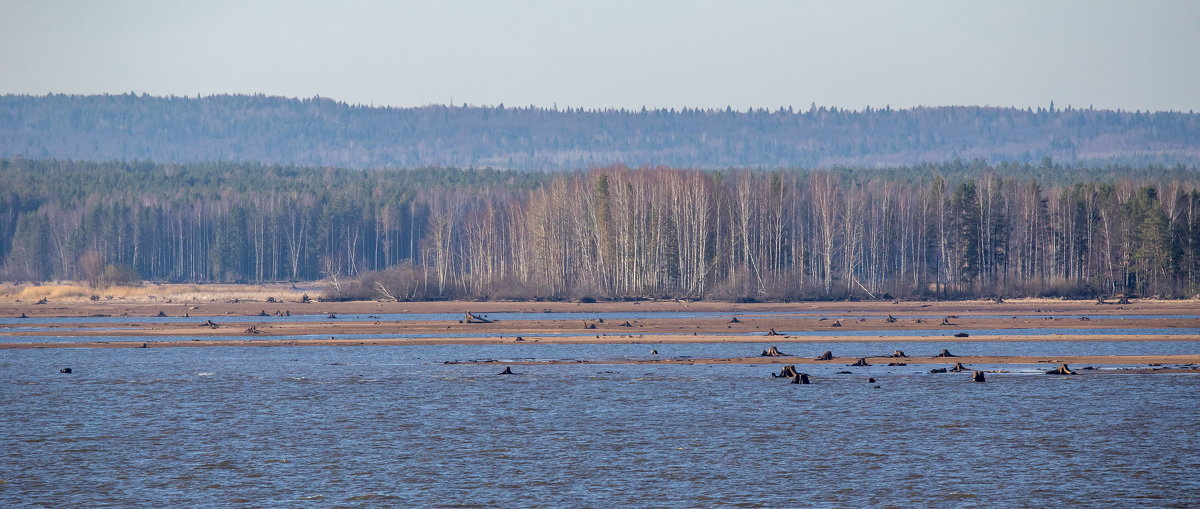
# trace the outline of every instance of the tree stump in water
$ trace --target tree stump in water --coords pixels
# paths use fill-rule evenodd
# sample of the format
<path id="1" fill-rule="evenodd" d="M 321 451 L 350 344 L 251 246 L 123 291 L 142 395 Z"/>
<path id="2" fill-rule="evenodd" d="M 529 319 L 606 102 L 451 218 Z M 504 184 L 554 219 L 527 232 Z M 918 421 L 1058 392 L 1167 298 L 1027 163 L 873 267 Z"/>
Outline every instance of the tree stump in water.
<path id="1" fill-rule="evenodd" d="M 514 341 L 519 342 L 524 342 L 525 340 L 523 337 L 519 336 L 517 336 Z"/>
<path id="2" fill-rule="evenodd" d="M 727 322 L 728 323 L 733 324 L 737 324 L 742 322 L 736 317 L 733 317 L 732 319 Z"/>
<path id="3" fill-rule="evenodd" d="M 771 346 L 771 347 L 763 351 L 761 355 L 762 356 L 776 357 L 781 356 L 789 356 L 783 353 L 778 350 L 776 346 Z"/>
<path id="4" fill-rule="evenodd" d="M 835 320 L 831 325 L 831 327 L 843 327 L 842 320 L 838 319 L 839 320 Z"/>
<path id="5" fill-rule="evenodd" d="M 808 374 L 802 373 L 797 373 L 792 379 L 790 383 L 793 384 L 811 384 Z"/>
<path id="6" fill-rule="evenodd" d="M 205 322 L 200 324 L 200 326 L 204 327 L 208 327 L 213 329 L 217 329 L 219 325 L 213 322 L 210 319 Z"/>
<path id="7" fill-rule="evenodd" d="M 1069 369 L 1068 365 L 1064 363 L 1060 363 L 1056 369 L 1046 372 L 1046 374 L 1055 375 L 1077 375 L 1077 373 Z"/>
<path id="8" fill-rule="evenodd" d="M 595 329 L 597 328 L 596 324 L 586 323 L 585 324 L 584 328 L 587 329 Z"/>
<path id="9" fill-rule="evenodd" d="M 961 332 L 954 334 L 954 337 L 959 338 L 964 338 L 969 337 L 969 334 L 964 332 Z"/>
<path id="10" fill-rule="evenodd" d="M 23 319 L 27 319 L 29 317 L 24 313 L 23 313 L 17 318 Z"/>
<path id="11" fill-rule="evenodd" d="M 777 378 L 791 378 L 796 376 L 797 371 L 794 365 L 785 365 L 778 374 L 772 373 L 772 377 Z"/>
<path id="12" fill-rule="evenodd" d="M 886 323 L 894 323 L 898 320 L 896 318 L 889 314 L 885 320 Z"/>
<path id="13" fill-rule="evenodd" d="M 776 332 L 772 327 L 766 335 L 769 336 L 780 336 L 781 334 L 777 332 Z"/>
<path id="14" fill-rule="evenodd" d="M 258 316 L 263 317 L 270 316 L 265 310 L 261 310 Z"/>
<path id="15" fill-rule="evenodd" d="M 984 372 L 980 371 L 973 371 L 972 382 L 986 382 Z"/>
<path id="16" fill-rule="evenodd" d="M 952 354 L 947 350 L 949 349 L 941 349 L 943 350 L 934 357 L 940 358 L 951 357 L 956 357 L 958 356 Z"/>
<path id="17" fill-rule="evenodd" d="M 952 372 L 959 372 L 968 371 L 968 369 L 961 363 L 956 363 L 947 371 Z"/>
<path id="18" fill-rule="evenodd" d="M 327 317 L 327 319 L 337 319 L 338 317 L 333 313 L 329 313 Z"/>
<path id="19" fill-rule="evenodd" d="M 954 325 L 954 324 L 950 322 L 948 316 L 947 318 L 943 318 L 942 323 L 941 321 L 940 325 L 945 326 L 950 326 Z"/>
<path id="20" fill-rule="evenodd" d="M 814 360 L 823 361 L 828 361 L 833 359 L 833 355 L 832 355 L 831 351 L 825 351 L 824 353 L 814 359 Z"/>
<path id="21" fill-rule="evenodd" d="M 168 316 L 164 312 L 160 310 L 158 314 L 157 313 L 157 317 L 166 317 Z"/>
<path id="22" fill-rule="evenodd" d="M 655 349 L 656 350 L 651 350 L 650 354 L 653 355 L 657 355 L 659 354 L 657 350 Z"/>
<path id="23" fill-rule="evenodd" d="M 249 334 L 259 334 L 263 332 L 256 328 L 256 326 L 251 326 L 244 331 L 244 333 Z"/>
<path id="24" fill-rule="evenodd" d="M 66 374 L 70 374 L 73 372 L 72 368 L 66 367 L 68 368 L 63 368 L 59 370 L 59 373 Z"/>
<path id="25" fill-rule="evenodd" d="M 887 366 L 907 366 L 907 363 L 899 362 L 890 362 L 892 363 L 888 363 Z"/>
<path id="26" fill-rule="evenodd" d="M 946 373 L 948 369 L 944 368 L 936 368 L 930 370 L 929 373 L 933 374 L 942 373 Z"/>
<path id="27" fill-rule="evenodd" d="M 511 375 L 516 374 L 511 371 L 511 366 L 506 366 L 504 370 L 501 372 L 497 374 L 501 375 Z"/>
<path id="28" fill-rule="evenodd" d="M 859 358 L 856 362 L 848 366 L 854 366 L 861 367 L 872 366 L 864 359 L 866 358 Z"/>
<path id="29" fill-rule="evenodd" d="M 464 323 L 494 323 L 493 321 L 488 319 L 481 316 L 475 315 L 470 312 L 466 312 L 464 318 Z"/>
<path id="30" fill-rule="evenodd" d="M 143 342 L 141 346 L 140 346 L 136 348 L 149 348 L 148 345 L 148 343 L 144 342 Z"/>
<path id="31" fill-rule="evenodd" d="M 891 355 L 891 357 L 896 358 L 906 358 L 908 357 L 903 351 L 899 350 L 895 350 Z"/>
<path id="32" fill-rule="evenodd" d="M 628 321 L 623 322 L 620 326 L 625 327 L 633 327 L 633 325 Z"/>
<path id="33" fill-rule="evenodd" d="M 868 378 L 868 383 L 874 383 L 877 381 L 873 378 Z"/>

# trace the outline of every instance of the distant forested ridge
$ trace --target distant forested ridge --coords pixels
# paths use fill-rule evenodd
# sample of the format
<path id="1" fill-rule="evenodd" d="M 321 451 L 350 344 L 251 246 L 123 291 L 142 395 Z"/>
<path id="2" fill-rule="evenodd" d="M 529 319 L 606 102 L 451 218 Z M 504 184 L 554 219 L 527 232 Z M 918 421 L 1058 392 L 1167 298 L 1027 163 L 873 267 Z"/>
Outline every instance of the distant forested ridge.
<path id="1" fill-rule="evenodd" d="M 562 173 L 430 168 L 410 170 L 347 170 L 237 164 L 94 163 L 15 159 L 0 162 L 0 277 L 11 280 L 103 280 L 101 273 L 132 274 L 152 280 L 253 282 L 325 279 L 333 283 L 331 298 L 654 298 L 749 299 L 1107 295 L 1193 296 L 1200 292 L 1200 175 L 1194 167 L 1066 167 L 1048 160 L 1036 165 L 955 162 L 911 168 L 814 170 L 702 170 L 608 168 Z"/>
<path id="2" fill-rule="evenodd" d="M 349 168 L 486 167 L 534 170 L 580 169 L 617 164 L 711 169 L 735 167 L 770 168 L 856 166 L 892 166 L 980 159 L 989 162 L 1036 163 L 1046 157 L 1062 162 L 1193 165 L 1200 161 L 1200 115 L 1180 112 L 1128 112 L 1071 108 L 933 107 L 895 110 L 888 108 L 857 111 L 827 108 L 734 111 L 729 109 L 609 110 L 430 106 L 414 108 L 387 108 L 350 105 L 323 98 L 297 99 L 264 96 L 158 97 L 131 95 L 0 96 L 0 157 L 177 162 L 235 162 Z"/>

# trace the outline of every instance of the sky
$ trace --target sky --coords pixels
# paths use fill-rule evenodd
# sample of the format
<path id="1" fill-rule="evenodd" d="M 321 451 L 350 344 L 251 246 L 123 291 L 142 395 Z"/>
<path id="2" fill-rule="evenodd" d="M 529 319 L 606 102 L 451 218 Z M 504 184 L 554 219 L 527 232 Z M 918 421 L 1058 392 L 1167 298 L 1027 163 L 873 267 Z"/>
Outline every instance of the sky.
<path id="1" fill-rule="evenodd" d="M 456 1 L 124 1 L 0 0 L 0 94 L 111 93 L 194 96 L 232 93 L 331 98 L 355 104 L 402 106 L 449 104 L 603 108 L 733 108 L 834 106 L 842 108 L 972 105 L 1035 107 L 1050 105 L 1135 110 L 1200 110 L 1200 0 L 870 1 Z"/>

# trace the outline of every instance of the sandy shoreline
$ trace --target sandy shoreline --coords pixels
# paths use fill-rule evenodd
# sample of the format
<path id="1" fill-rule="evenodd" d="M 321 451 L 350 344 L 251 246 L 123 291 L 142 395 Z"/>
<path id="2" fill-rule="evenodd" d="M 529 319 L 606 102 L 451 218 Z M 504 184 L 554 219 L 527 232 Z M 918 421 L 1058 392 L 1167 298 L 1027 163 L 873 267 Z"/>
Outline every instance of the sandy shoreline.
<path id="1" fill-rule="evenodd" d="M 1094 301 L 1020 300 L 999 303 L 988 301 L 948 301 L 743 303 L 662 301 L 578 303 L 568 302 L 297 302 L 303 294 L 284 285 L 269 287 L 220 286 L 228 300 L 192 298 L 205 293 L 170 293 L 165 286 L 139 289 L 146 295 L 137 300 L 48 299 L 43 303 L 0 297 L 0 317 L 11 318 L 0 326 L 0 349 L 109 348 L 152 348 L 500 344 L 558 343 L 577 344 L 766 343 L 785 345 L 846 342 L 862 343 L 1035 342 L 1200 342 L 1200 336 L 1189 331 L 1162 335 L 1118 334 L 1100 329 L 1200 329 L 1200 303 L 1193 301 L 1134 301 L 1128 304 L 1099 304 Z M 464 313 L 483 315 L 499 313 L 581 313 L 592 318 L 507 320 L 490 323 L 464 323 Z M 1105 359 L 1085 356 L 1073 362 L 1099 364 L 1200 363 L 1200 357 Z M 699 312 L 718 315 L 700 318 L 642 318 L 598 320 L 605 313 Z M 112 323 L 51 323 L 47 318 L 117 316 Z M 447 314 L 443 320 L 383 320 L 384 314 Z M 980 357 L 970 363 L 1043 362 L 1049 359 Z M 754 364 L 805 363 L 803 358 L 754 358 Z M 1103 319 L 1107 314 L 1163 315 L 1155 318 Z M 261 314 L 293 316 L 295 320 L 261 321 Z M 52 336 L 69 341 L 27 341 L 38 336 Z M 187 318 L 177 323 L 152 319 L 159 316 Z M 379 336 L 371 339 L 345 338 L 359 333 Z M 944 360 L 912 359 L 911 363 L 940 363 Z M 950 337 L 958 331 L 974 331 L 967 337 Z M 221 318 L 216 327 L 209 326 L 207 317 Z M 27 337 L 22 342 L 4 341 L 11 336 Z M 983 333 L 990 329 L 1009 331 L 1013 334 Z M 1071 330 L 1069 334 L 1050 333 L 1048 329 Z M 334 317 L 339 315 L 361 315 L 355 320 Z M 140 317 L 142 321 L 121 321 L 120 317 Z M 788 335 L 801 332 L 820 333 L 816 335 Z M 188 295 L 178 301 L 168 295 Z M 673 360 L 637 362 L 669 363 Z M 781 335 L 765 335 L 773 329 Z"/>

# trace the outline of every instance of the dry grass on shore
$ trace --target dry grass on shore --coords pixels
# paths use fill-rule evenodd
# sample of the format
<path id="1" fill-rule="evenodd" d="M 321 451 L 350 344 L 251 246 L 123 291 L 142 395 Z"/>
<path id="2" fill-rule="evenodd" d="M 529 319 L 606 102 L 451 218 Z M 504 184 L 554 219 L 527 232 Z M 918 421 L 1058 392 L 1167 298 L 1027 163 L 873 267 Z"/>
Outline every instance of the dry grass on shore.
<path id="1" fill-rule="evenodd" d="M 190 302 L 266 301 L 270 299 L 296 301 L 306 292 L 286 284 L 251 285 L 241 284 L 149 284 L 141 286 L 115 286 L 104 288 L 93 288 L 86 285 L 74 283 L 58 283 L 35 285 L 23 284 L 19 285 L 9 284 L 0 285 L 0 302 L 34 302 L 44 299 L 60 302 L 116 301 L 138 303 Z M 316 291 L 309 295 L 316 299 Z"/>

